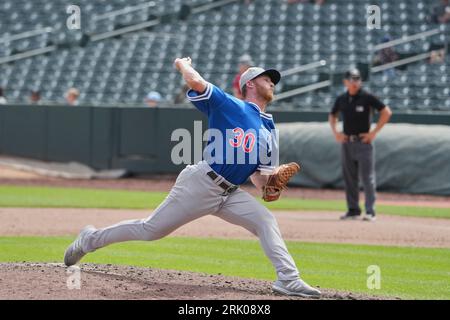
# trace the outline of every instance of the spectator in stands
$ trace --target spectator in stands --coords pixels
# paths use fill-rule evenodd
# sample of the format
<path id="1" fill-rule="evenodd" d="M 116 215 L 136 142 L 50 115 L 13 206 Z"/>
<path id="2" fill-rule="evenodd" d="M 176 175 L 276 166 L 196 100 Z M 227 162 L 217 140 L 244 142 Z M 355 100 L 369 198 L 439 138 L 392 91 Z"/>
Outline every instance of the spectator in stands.
<path id="1" fill-rule="evenodd" d="M 346 214 L 341 217 L 342 220 L 351 220 L 359 218 L 361 214 L 361 209 L 359 205 L 359 176 L 361 176 L 365 194 L 365 206 L 366 216 L 364 220 L 371 221 L 375 221 L 375 204 L 376 194 L 374 148 L 373 143 L 378 133 L 389 120 L 392 114 L 391 109 L 373 95 L 362 89 L 361 73 L 356 69 L 350 69 L 345 73 L 343 82 L 348 91 L 338 96 L 328 118 L 333 133 L 337 142 L 341 145 L 341 155 L 342 167 L 348 210 Z M 375 110 L 379 111 L 380 116 L 375 128 L 371 128 L 372 120 L 372 115 Z M 341 113 L 343 121 L 343 132 L 338 131 L 337 124 L 339 117 Z"/>
<path id="2" fill-rule="evenodd" d="M 0 105 L 2 104 L 6 104 L 7 102 L 7 101 L 3 94 L 3 89 L 4 88 L 0 87 Z"/>
<path id="3" fill-rule="evenodd" d="M 232 88 L 233 86 L 233 95 L 239 99 L 243 99 L 243 97 L 240 90 L 239 83 L 241 75 L 249 68 L 253 66 L 254 64 L 250 55 L 246 54 L 243 54 L 239 59 L 239 64 L 238 68 L 239 70 L 233 81 Z"/>
<path id="4" fill-rule="evenodd" d="M 399 57 L 398 55 L 392 47 L 388 47 L 383 49 L 382 49 L 375 55 L 373 63 L 375 66 L 378 65 L 382 65 L 396 61 Z M 388 76 L 389 77 L 394 77 L 396 74 L 395 68 L 391 68 L 384 71 L 384 74 Z M 389 35 L 385 35 L 382 40 L 382 43 L 386 43 L 390 41 L 391 41 L 391 37 Z"/>
<path id="5" fill-rule="evenodd" d="M 78 98 L 79 98 L 80 93 L 78 89 L 74 88 L 70 88 L 66 93 L 65 96 L 66 102 L 71 106 L 75 106 L 79 104 Z"/>
<path id="6" fill-rule="evenodd" d="M 431 21 L 434 23 L 438 23 L 445 24 L 450 22 L 450 0 L 441 0 L 441 3 L 435 6 L 433 9 L 431 17 Z"/>
<path id="7" fill-rule="evenodd" d="M 146 104 L 150 107 L 157 107 L 161 101 L 161 94 L 155 91 L 152 91 L 148 93 L 145 99 Z"/>
<path id="8" fill-rule="evenodd" d="M 179 104 L 188 103 L 189 101 L 186 96 L 187 91 L 190 89 L 187 85 L 188 84 L 184 84 L 181 89 L 179 93 L 175 96 L 174 103 L 175 104 Z"/>
<path id="9" fill-rule="evenodd" d="M 431 51 L 429 61 L 430 64 L 437 64 L 444 63 L 445 59 L 445 49 L 438 49 L 440 50 L 435 50 Z"/>
<path id="10" fill-rule="evenodd" d="M 30 97 L 29 95 L 29 100 L 30 104 L 35 104 L 39 103 L 39 102 L 41 98 L 40 92 L 37 90 L 31 90 Z"/>

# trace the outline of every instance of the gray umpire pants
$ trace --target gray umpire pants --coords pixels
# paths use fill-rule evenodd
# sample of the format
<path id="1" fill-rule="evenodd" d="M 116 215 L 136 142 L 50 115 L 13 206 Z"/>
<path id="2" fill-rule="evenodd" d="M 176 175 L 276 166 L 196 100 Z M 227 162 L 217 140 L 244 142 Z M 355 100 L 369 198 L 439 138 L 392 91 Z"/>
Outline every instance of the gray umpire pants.
<path id="1" fill-rule="evenodd" d="M 347 206 L 349 214 L 360 214 L 361 210 L 359 206 L 359 178 L 361 178 L 365 195 L 365 206 L 366 214 L 371 214 L 375 215 L 376 185 L 375 173 L 374 146 L 360 141 L 342 143 L 341 151 L 343 175 L 345 186 Z"/>
<path id="2" fill-rule="evenodd" d="M 169 194 L 162 204 L 147 219 L 125 221 L 112 226 L 97 230 L 85 237 L 82 246 L 83 251 L 90 252 L 113 243 L 136 240 L 150 241 L 159 239 L 164 237 L 183 225 L 191 221 L 206 215 L 211 214 L 231 223 L 242 226 L 258 237 L 261 245 L 266 255 L 271 261 L 276 270 L 279 280 L 295 280 L 300 276 L 294 261 L 288 251 L 280 233 L 276 219 L 270 211 L 247 192 L 239 188 L 227 196 L 220 195 L 225 191 L 219 185 L 224 179 L 220 177 L 214 181 L 206 174 L 212 170 L 208 164 L 203 161 L 196 165 L 189 165 L 181 172 Z"/>

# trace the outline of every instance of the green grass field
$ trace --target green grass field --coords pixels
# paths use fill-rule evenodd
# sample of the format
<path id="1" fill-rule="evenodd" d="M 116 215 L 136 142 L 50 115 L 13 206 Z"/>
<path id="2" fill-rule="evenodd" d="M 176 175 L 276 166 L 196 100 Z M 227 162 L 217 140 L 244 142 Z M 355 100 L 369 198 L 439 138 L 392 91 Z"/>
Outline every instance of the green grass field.
<path id="1" fill-rule="evenodd" d="M 144 209 L 154 209 L 163 201 L 167 194 L 162 192 L 147 192 L 89 189 L 63 188 L 31 187 L 0 186 L 0 207 L 50 207 L 93 208 Z M 328 211 L 335 211 L 344 212 L 346 208 L 344 201 L 333 200 L 281 198 L 278 202 L 264 203 L 269 209 L 276 210 L 287 210 Z M 377 209 L 379 213 L 390 215 L 446 218 L 450 218 L 450 208 L 409 207 L 378 205 Z"/>
<path id="2" fill-rule="evenodd" d="M 450 299 L 450 249 L 415 248 L 338 244 L 323 244 L 287 242 L 288 247 L 302 273 L 302 277 L 311 284 L 323 288 L 330 288 L 367 294 L 415 299 Z M 103 263 L 203 272 L 210 274 L 219 274 L 273 280 L 275 276 L 273 268 L 263 253 L 257 241 L 246 240 L 203 239 L 170 237 L 154 242 L 131 242 L 113 245 L 88 255 L 82 262 Z M 62 262 L 63 251 L 74 238 L 44 237 L 38 238 L 30 237 L 0 237 L 0 262 Z M 381 271 L 381 289 L 368 290 L 367 285 L 367 268 L 371 265 L 378 265 Z"/>
<path id="3" fill-rule="evenodd" d="M 313 285 L 317 285 L 321 287 L 377 295 L 416 299 L 450 299 L 450 249 L 416 248 L 339 244 L 318 244 L 295 242 L 288 242 L 289 249 L 301 271 L 303 278 Z M 88 256 L 83 262 L 106 263 L 191 271 L 273 280 L 275 276 L 272 266 L 264 255 L 257 241 L 185 238 L 170 238 L 154 242 L 141 242 L 117 244 L 98 251 Z M 0 186 L 0 207 L 31 207 L 149 209 L 155 209 L 164 199 L 167 193 L 88 189 Z M 50 237 L 0 237 L 0 262 L 61 262 L 63 253 L 72 238 Z M 345 211 L 345 203 L 342 201 L 285 198 L 266 205 L 272 210 Z M 432 208 L 389 206 L 378 205 L 378 213 L 394 215 L 450 218 L 450 208 Z M 367 268 L 371 265 L 379 266 L 381 270 L 381 290 L 371 290 L 367 288 Z"/>

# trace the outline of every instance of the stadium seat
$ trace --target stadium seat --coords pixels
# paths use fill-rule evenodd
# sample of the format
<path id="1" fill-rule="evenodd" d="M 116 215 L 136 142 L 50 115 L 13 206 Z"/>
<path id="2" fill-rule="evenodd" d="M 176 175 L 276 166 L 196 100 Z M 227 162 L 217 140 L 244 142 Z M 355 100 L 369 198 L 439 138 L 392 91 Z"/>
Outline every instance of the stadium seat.
<path id="1" fill-rule="evenodd" d="M 6 91 L 14 93 L 9 99 L 19 98 L 29 84 L 38 85 L 41 90 L 56 90 L 54 94 L 44 93 L 46 98 L 57 97 L 71 84 L 82 88 L 82 100 L 99 102 L 103 99 L 134 103 L 142 101 L 142 96 L 149 89 L 159 91 L 167 101 L 180 85 L 181 77 L 173 70 L 172 61 L 177 56 L 191 56 L 198 70 L 227 90 L 231 90 L 231 82 L 237 69 L 237 61 L 242 54 L 250 53 L 257 64 L 284 69 L 323 59 L 327 60 L 326 72 L 341 72 L 350 66 L 372 61 L 370 45 L 378 44 L 386 33 L 397 38 L 438 27 L 427 22 L 429 4 L 425 1 L 388 0 L 381 3 L 383 26 L 381 30 L 365 29 L 366 17 L 358 11 L 361 5 L 369 5 L 369 1 L 356 2 L 343 0 L 328 1 L 322 6 L 306 3 L 289 4 L 280 0 L 254 1 L 247 5 L 241 1 L 188 17 L 181 21 L 169 19 L 152 28 L 97 42 L 89 42 L 82 48 L 83 32 L 70 32 L 65 25 L 65 5 L 56 0 L 38 0 L 31 2 L 5 0 L 0 3 L 0 30 L 4 36 L 49 26 L 54 27 L 54 31 L 0 45 L 0 57 L 55 44 L 60 45 L 58 49 L 44 56 L 36 56 L 7 65 L 0 65 Z M 392 78 L 383 73 L 373 75 L 366 85 L 393 103 L 394 108 L 448 108 L 449 58 L 445 64 L 430 65 L 425 61 L 412 64 L 398 71 L 396 77 Z M 127 7 L 142 4 L 142 0 L 124 0 L 98 1 L 79 0 L 84 14 L 83 31 L 92 34 L 104 33 L 125 26 L 146 21 L 151 16 L 177 13 L 182 4 L 197 6 L 213 0 L 174 0 L 169 4 L 161 0 L 155 0 L 153 7 L 96 20 L 96 16 Z M 394 50 L 405 56 L 425 52 L 448 41 L 448 33 L 397 46 Z M 292 99 L 301 108 L 328 108 L 336 93 L 333 89 L 329 91 L 308 93 Z M 285 87 L 310 84 L 319 81 L 319 72 L 315 71 L 296 75 L 280 84 Z"/>

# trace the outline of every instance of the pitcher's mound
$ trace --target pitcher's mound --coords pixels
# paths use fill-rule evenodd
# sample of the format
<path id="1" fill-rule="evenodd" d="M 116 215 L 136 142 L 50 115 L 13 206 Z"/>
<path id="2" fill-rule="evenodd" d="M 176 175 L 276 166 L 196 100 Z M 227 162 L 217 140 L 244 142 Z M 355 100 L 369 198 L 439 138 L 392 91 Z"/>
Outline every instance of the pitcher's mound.
<path id="1" fill-rule="evenodd" d="M 8 264 L 0 264 L 0 299 L 164 299 L 220 299 L 235 300 L 296 299 L 300 298 L 277 295 L 271 291 L 271 282 L 267 281 L 181 271 L 141 268 L 126 266 L 84 264 L 79 267 L 67 268 L 61 264 L 27 263 L 10 263 Z M 328 290 L 322 290 L 322 299 L 381 299 L 378 297 Z"/>

